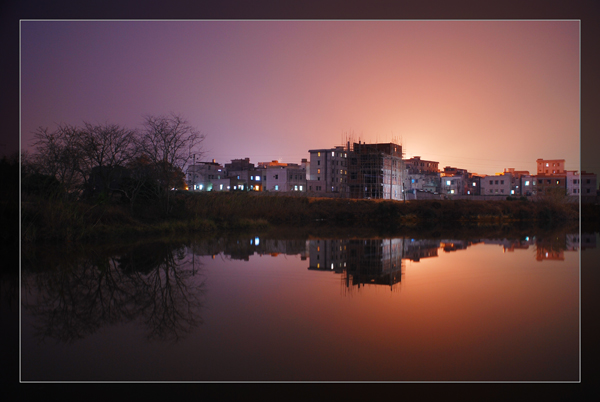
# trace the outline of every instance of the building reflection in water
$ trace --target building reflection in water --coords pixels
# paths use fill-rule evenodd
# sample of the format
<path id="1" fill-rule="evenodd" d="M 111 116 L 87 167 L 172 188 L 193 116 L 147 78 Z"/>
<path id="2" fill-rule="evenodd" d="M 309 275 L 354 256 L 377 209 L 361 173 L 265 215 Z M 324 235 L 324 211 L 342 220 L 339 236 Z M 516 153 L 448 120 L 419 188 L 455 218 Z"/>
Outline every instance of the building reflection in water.
<path id="1" fill-rule="evenodd" d="M 401 282 L 403 271 L 403 260 L 418 262 L 423 258 L 438 257 L 438 251 L 442 250 L 446 253 L 464 250 L 475 244 L 497 245 L 502 246 L 504 252 L 513 252 L 517 250 L 525 250 L 535 247 L 536 260 L 564 260 L 564 252 L 597 247 L 595 234 L 572 234 L 561 234 L 544 237 L 529 236 L 519 239 L 490 239 L 468 240 L 440 239 L 442 240 L 401 238 L 389 239 L 319 239 L 307 241 L 307 251 L 310 263 L 308 270 L 333 272 L 342 275 L 345 288 L 360 287 L 367 284 L 376 285 L 387 285 L 394 291 L 394 285 Z"/>
<path id="2" fill-rule="evenodd" d="M 333 239 L 308 240 L 308 244 L 310 263 L 308 270 L 328 271 L 344 275 L 343 280 L 347 289 L 369 285 L 385 285 L 394 291 L 394 285 L 401 282 L 403 271 L 402 259 L 408 259 L 418 262 L 421 258 L 436 257 L 440 242 L 433 240 L 420 240 L 401 238 L 388 239 L 351 239 L 347 240 Z"/>

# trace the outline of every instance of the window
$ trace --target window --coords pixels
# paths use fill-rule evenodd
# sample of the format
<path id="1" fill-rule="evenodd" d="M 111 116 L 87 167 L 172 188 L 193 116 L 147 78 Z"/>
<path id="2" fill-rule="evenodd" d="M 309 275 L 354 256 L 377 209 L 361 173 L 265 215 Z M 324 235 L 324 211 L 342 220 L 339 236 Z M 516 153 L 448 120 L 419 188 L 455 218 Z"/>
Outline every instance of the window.
<path id="1" fill-rule="evenodd" d="M 501 179 L 500 184 L 504 184 L 504 180 L 502 180 Z"/>
<path id="2" fill-rule="evenodd" d="M 415 183 L 418 183 L 418 179 L 415 179 Z"/>
<path id="3" fill-rule="evenodd" d="M 317 180 L 320 181 L 320 177 L 318 177 Z"/>
<path id="4" fill-rule="evenodd" d="M 320 165 L 320 162 L 322 161 L 318 160 L 317 163 L 317 165 Z"/>
<path id="5" fill-rule="evenodd" d="M 529 181 L 525 181 L 525 186 L 529 186 Z"/>
<path id="6" fill-rule="evenodd" d="M 549 165 L 549 163 L 546 163 L 546 167 L 550 166 Z"/>
<path id="7" fill-rule="evenodd" d="M 493 193 L 493 190 L 491 189 L 489 189 L 489 193 Z"/>
<path id="8" fill-rule="evenodd" d="M 332 154 L 331 156 L 334 157 L 335 155 L 336 154 L 332 151 L 331 155 Z"/>
<path id="9" fill-rule="evenodd" d="M 498 184 L 498 180 L 495 180 L 495 184 Z"/>
<path id="10" fill-rule="evenodd" d="M 278 175 L 276 175 L 273 177 L 277 180 L 278 179 Z"/>
<path id="11" fill-rule="evenodd" d="M 275 191 L 278 191 L 279 190 L 279 186 L 277 185 L 275 185 Z"/>
<path id="12" fill-rule="evenodd" d="M 303 186 L 299 186 L 300 191 L 303 191 Z"/>
<path id="13" fill-rule="evenodd" d="M 586 192 L 589 193 L 590 193 L 590 189 L 588 188 Z"/>
<path id="14" fill-rule="evenodd" d="M 490 180 L 490 183 L 488 184 L 493 185 L 493 180 Z"/>
<path id="15" fill-rule="evenodd" d="M 317 156 L 320 157 L 321 155 L 320 151 L 319 153 L 318 151 Z"/>
<path id="16" fill-rule="evenodd" d="M 256 176 L 255 179 L 257 181 L 261 181 L 261 177 L 260 176 Z"/>
<path id="17" fill-rule="evenodd" d="M 513 190 L 511 190 L 511 194 L 514 194 L 516 192 Z"/>
<path id="18" fill-rule="evenodd" d="M 451 185 L 451 181 L 449 180 L 447 180 L 446 183 L 446 185 L 449 185 L 447 186 Z"/>
<path id="19" fill-rule="evenodd" d="M 294 187 L 295 192 L 296 191 L 298 191 L 298 187 L 296 184 Z"/>
<path id="20" fill-rule="evenodd" d="M 223 184 L 220 184 L 220 188 L 218 189 L 223 190 Z"/>
<path id="21" fill-rule="evenodd" d="M 240 176 L 238 174 L 237 177 L 238 181 L 240 178 Z"/>

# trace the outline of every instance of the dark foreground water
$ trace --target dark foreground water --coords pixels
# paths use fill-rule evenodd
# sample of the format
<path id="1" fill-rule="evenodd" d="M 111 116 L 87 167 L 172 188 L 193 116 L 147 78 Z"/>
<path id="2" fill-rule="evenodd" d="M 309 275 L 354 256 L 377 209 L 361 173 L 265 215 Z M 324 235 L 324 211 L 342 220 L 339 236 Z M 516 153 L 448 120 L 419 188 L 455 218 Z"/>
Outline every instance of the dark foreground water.
<path id="1" fill-rule="evenodd" d="M 596 253 L 597 236 L 557 233 L 514 239 L 419 239 L 415 238 L 301 239 L 283 240 L 251 237 L 166 243 L 154 242 L 125 247 L 78 250 L 42 249 L 23 258 L 21 284 L 21 381 L 580 381 L 579 253 Z"/>

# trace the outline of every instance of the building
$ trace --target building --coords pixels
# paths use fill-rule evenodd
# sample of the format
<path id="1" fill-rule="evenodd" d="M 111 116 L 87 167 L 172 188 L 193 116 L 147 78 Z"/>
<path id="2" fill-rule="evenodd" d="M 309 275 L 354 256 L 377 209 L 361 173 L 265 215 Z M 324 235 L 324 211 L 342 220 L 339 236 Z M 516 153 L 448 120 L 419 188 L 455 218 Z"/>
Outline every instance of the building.
<path id="1" fill-rule="evenodd" d="M 490 176 L 485 176 L 481 178 L 481 195 L 507 196 L 511 196 L 512 179 L 512 175 L 507 173 L 506 174 Z"/>
<path id="2" fill-rule="evenodd" d="M 429 161 L 425 160 L 421 160 L 420 156 L 413 157 L 404 161 L 406 168 L 410 174 L 416 174 L 420 173 L 429 174 L 439 174 L 439 162 Z"/>
<path id="3" fill-rule="evenodd" d="M 328 149 L 319 149 L 309 150 L 310 160 L 307 164 L 307 181 L 308 191 L 312 193 L 323 194 L 329 193 L 337 196 L 344 197 L 348 195 L 348 150 L 343 147 L 340 146 Z"/>
<path id="4" fill-rule="evenodd" d="M 567 180 L 567 175 L 565 174 L 560 175 L 556 174 L 551 175 L 539 174 L 534 178 L 535 191 L 536 195 L 544 195 L 555 194 L 557 195 L 562 194 L 566 194 L 567 188 L 566 184 Z"/>
<path id="5" fill-rule="evenodd" d="M 469 186 L 472 186 L 472 182 L 469 180 L 470 176 L 467 170 L 454 167 L 446 166 L 440 176 L 440 193 L 450 195 L 461 195 L 468 194 L 470 190 Z"/>
<path id="6" fill-rule="evenodd" d="M 366 199 L 385 199 L 402 200 L 404 196 L 404 190 L 407 178 L 404 171 L 404 164 L 402 158 L 402 146 L 394 143 L 372 144 L 362 143 L 354 143 L 348 158 L 348 189 L 351 198 Z"/>
<path id="7" fill-rule="evenodd" d="M 198 162 L 189 166 L 186 172 L 186 180 L 189 191 L 228 191 L 230 188 L 230 181 L 226 176 L 224 168 L 213 159 L 212 162 Z"/>
<path id="8" fill-rule="evenodd" d="M 249 157 L 244 159 L 233 159 L 230 164 L 225 164 L 226 176 L 231 179 L 231 189 L 239 191 L 263 191 L 263 170 L 257 169 L 253 163 L 250 163 Z"/>
<path id="9" fill-rule="evenodd" d="M 564 164 L 565 166 L 565 159 L 555 159 L 551 160 L 541 159 L 537 159 L 537 175 L 544 175 L 548 176 L 557 175 L 564 175 L 565 173 Z"/>
<path id="10" fill-rule="evenodd" d="M 526 176 L 525 174 L 520 176 L 520 195 L 523 196 L 531 196 L 536 194 L 536 186 L 534 186 L 535 180 L 535 176 L 532 176 L 528 174 Z"/>
<path id="11" fill-rule="evenodd" d="M 519 196 L 523 195 L 523 188 L 522 177 L 527 176 L 525 177 L 529 177 L 529 171 L 518 171 L 513 168 L 505 168 L 503 174 L 505 175 L 510 174 L 511 178 L 511 185 L 510 196 Z"/>
<path id="12" fill-rule="evenodd" d="M 306 168 L 299 164 L 285 163 L 275 161 L 269 162 L 260 162 L 259 167 L 263 174 L 264 183 L 262 188 L 266 191 L 283 192 L 306 192 L 307 188 L 306 172 Z"/>

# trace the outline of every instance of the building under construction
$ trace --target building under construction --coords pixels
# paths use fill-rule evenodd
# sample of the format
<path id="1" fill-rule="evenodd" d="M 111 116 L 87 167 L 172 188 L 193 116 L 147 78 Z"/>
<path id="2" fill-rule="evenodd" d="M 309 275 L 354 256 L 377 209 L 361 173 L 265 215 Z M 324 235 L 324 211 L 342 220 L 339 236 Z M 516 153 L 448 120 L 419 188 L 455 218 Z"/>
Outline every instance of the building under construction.
<path id="1" fill-rule="evenodd" d="M 359 142 L 353 144 L 349 150 L 348 173 L 348 187 L 350 198 L 367 199 L 384 199 L 403 200 L 403 182 L 406 175 L 402 158 L 402 146 L 392 142 L 388 143 L 367 144 Z"/>

